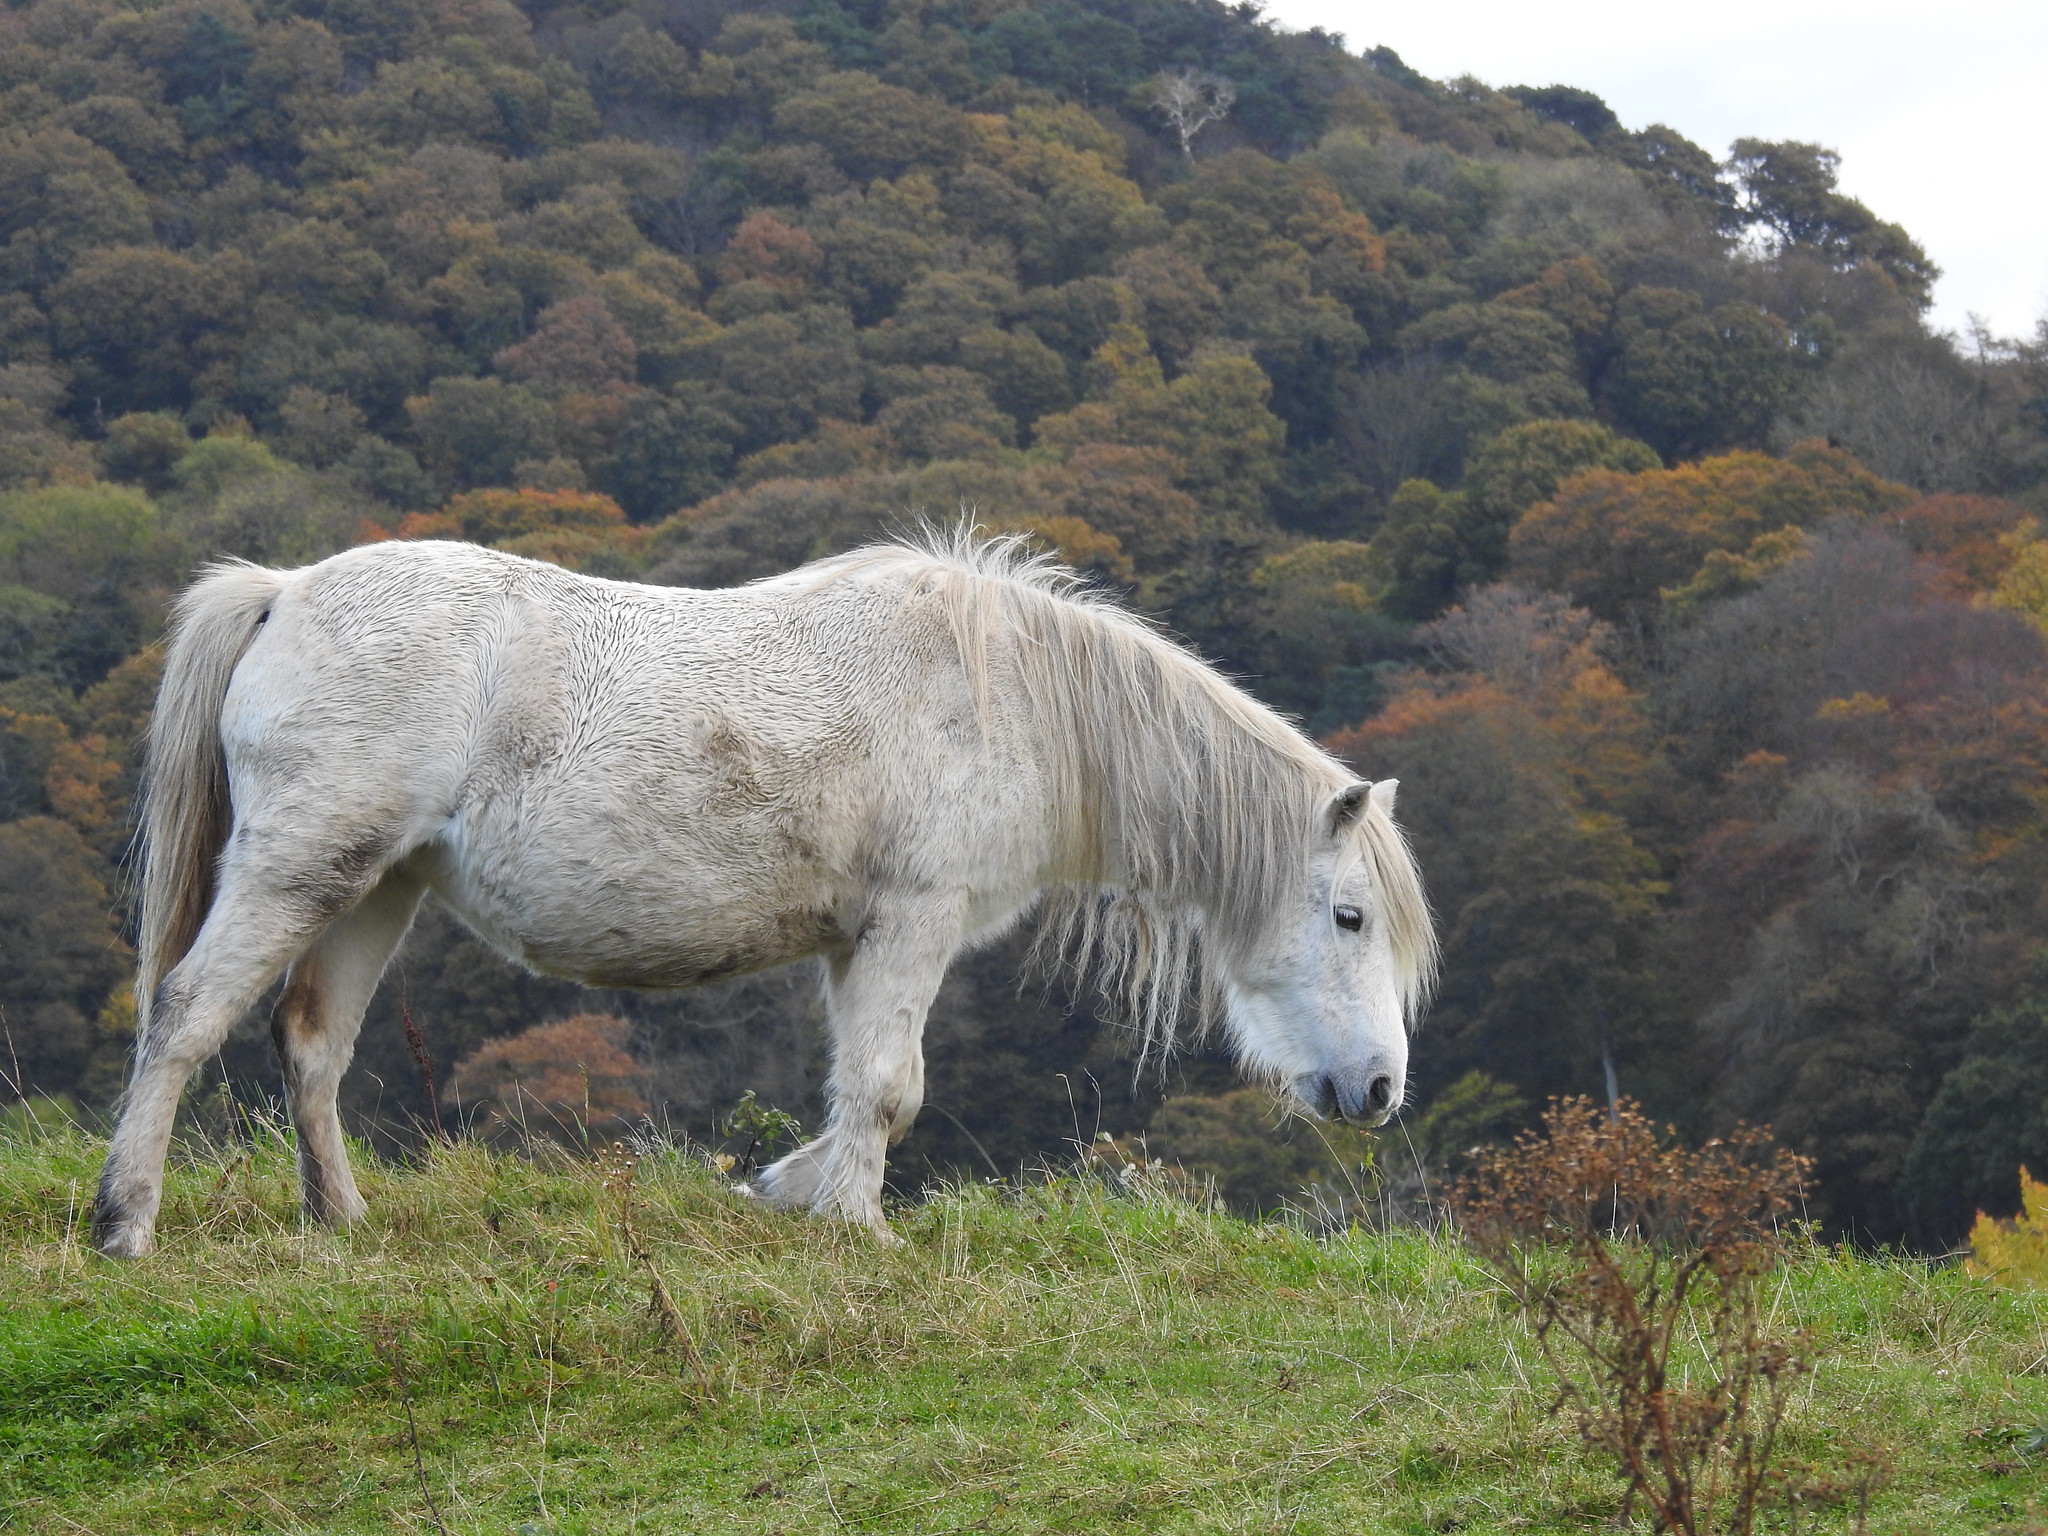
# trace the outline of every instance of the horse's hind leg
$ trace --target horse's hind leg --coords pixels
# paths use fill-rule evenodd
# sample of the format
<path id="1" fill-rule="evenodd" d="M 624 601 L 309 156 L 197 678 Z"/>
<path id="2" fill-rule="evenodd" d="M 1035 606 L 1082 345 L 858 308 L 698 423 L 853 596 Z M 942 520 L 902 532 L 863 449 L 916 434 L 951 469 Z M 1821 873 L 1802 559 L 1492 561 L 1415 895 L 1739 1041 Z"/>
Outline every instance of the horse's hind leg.
<path id="1" fill-rule="evenodd" d="M 114 1257 L 138 1257 L 150 1252 L 173 1122 L 184 1085 L 280 971 L 317 934 L 331 916 L 283 899 L 271 883 L 250 877 L 230 864 L 207 916 L 189 952 L 158 984 L 100 1181 L 94 1207 L 93 1238 L 100 1251 Z"/>
<path id="2" fill-rule="evenodd" d="M 834 961 L 827 975 L 826 996 L 833 1055 L 826 1126 L 819 1136 L 764 1170 L 759 1182 L 761 1195 L 782 1206 L 806 1206 L 887 1232 L 880 1204 L 886 1145 L 906 1134 L 922 1103 L 924 1086 L 922 1035 L 928 1011 L 961 938 L 958 915 L 950 909 L 918 909 L 871 921 L 851 953 Z"/>
<path id="3" fill-rule="evenodd" d="M 350 1225 L 364 1213 L 364 1203 L 354 1183 L 336 1103 L 338 1086 L 352 1056 L 363 1016 L 387 965 L 412 921 L 424 888 L 413 876 L 394 871 L 293 962 L 272 1019 L 272 1031 L 290 1102 L 296 1135 L 304 1212 L 308 1219 L 334 1226 Z"/>

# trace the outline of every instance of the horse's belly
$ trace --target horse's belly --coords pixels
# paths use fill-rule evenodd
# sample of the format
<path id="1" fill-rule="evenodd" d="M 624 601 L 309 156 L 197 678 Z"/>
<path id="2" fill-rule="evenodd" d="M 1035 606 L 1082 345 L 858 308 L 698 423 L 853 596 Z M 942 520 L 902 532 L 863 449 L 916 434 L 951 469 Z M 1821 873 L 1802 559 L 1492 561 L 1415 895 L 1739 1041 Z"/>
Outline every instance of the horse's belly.
<path id="1" fill-rule="evenodd" d="M 837 942 L 836 932 L 828 925 L 794 914 L 762 929 L 695 932 L 671 935 L 668 942 L 648 945 L 643 935 L 605 933 L 585 936 L 582 942 L 565 943 L 554 937 L 533 937 L 521 945 L 520 957 L 530 968 L 593 986 L 662 990 L 684 988 L 751 973 L 819 953 Z"/>
<path id="2" fill-rule="evenodd" d="M 444 845 L 430 861 L 430 883 L 444 902 L 500 951 L 537 971 L 590 985 L 650 989 L 680 988 L 769 968 L 835 948 L 843 938 L 824 885 L 804 871 L 770 859 L 714 879 L 688 858 L 649 858 L 649 850 L 590 850 L 574 855 L 538 848 L 508 859 L 464 858 L 461 849 Z"/>

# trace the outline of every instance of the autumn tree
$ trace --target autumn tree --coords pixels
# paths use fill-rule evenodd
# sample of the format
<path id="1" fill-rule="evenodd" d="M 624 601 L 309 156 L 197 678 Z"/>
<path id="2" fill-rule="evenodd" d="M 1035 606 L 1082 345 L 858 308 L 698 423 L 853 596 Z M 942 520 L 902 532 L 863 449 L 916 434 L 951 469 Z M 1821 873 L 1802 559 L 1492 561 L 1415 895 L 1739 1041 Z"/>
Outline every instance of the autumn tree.
<path id="1" fill-rule="evenodd" d="M 533 336 L 493 357 L 494 369 L 503 376 L 549 391 L 598 390 L 628 384 L 634 379 L 637 354 L 635 344 L 598 295 L 586 294 L 558 302 L 543 312 Z"/>
<path id="2" fill-rule="evenodd" d="M 1390 583 L 1385 601 L 1390 614 L 1414 620 L 1429 619 L 1447 608 L 1460 590 L 1494 581 L 1507 570 L 1509 531 L 1531 506 L 1553 495 L 1564 481 L 1583 469 L 1600 468 L 1631 476 L 1659 466 L 1648 447 L 1591 422 L 1559 420 L 1528 423 L 1499 434 L 1472 460 L 1461 492 L 1445 493 L 1426 480 L 1413 480 L 1396 490 L 1373 545 Z"/>
<path id="3" fill-rule="evenodd" d="M 75 1091 L 88 1082 L 104 1098 L 119 1084 L 118 1067 L 128 1043 L 122 1036 L 124 1017 L 114 995 L 128 972 L 129 954 L 110 922 L 112 872 L 75 828 L 53 817 L 33 816 L 0 824 L 0 1000 L 13 1050 L 9 1071 L 20 1075 L 13 1087 L 51 1093 Z M 132 1012 L 124 1016 L 132 1032 Z"/>
<path id="4" fill-rule="evenodd" d="M 1069 412 L 1039 422 L 1040 440 L 1068 452 L 1093 442 L 1162 450 L 1174 465 L 1176 483 L 1196 499 L 1211 531 L 1248 526 L 1262 520 L 1264 495 L 1276 477 L 1285 428 L 1267 408 L 1271 384 L 1253 360 L 1221 351 L 1202 357 L 1169 384 L 1135 326 L 1126 325 L 1114 331 L 1090 363 L 1098 383 L 1098 395 Z"/>
<path id="5" fill-rule="evenodd" d="M 722 283 L 758 282 L 780 296 L 793 296 L 801 292 L 816 279 L 825 259 L 817 243 L 807 230 L 789 225 L 766 211 L 751 214 L 734 232 L 719 261 L 719 275 Z"/>
<path id="6" fill-rule="evenodd" d="M 623 1020 L 605 1015 L 581 1014 L 564 1020 L 534 1026 L 506 1039 L 489 1041 L 456 1065 L 447 1090 L 460 1111 L 480 1134 L 566 1140 L 576 1144 L 606 1137 L 646 1114 L 648 1105 L 640 1090 L 641 1068 L 627 1050 L 631 1027 Z"/>
<path id="7" fill-rule="evenodd" d="M 400 522 L 396 535 L 401 538 L 456 538 L 598 574 L 624 574 L 637 571 L 650 536 L 647 530 L 630 526 L 618 504 L 602 494 L 574 491 L 485 489 L 454 496 L 437 514 L 411 514 Z"/>
<path id="8" fill-rule="evenodd" d="M 1995 590 L 2026 541 L 2015 538 L 2027 522 L 2026 512 L 2015 503 L 1999 498 L 1954 494 L 1937 494 L 1924 497 L 1894 511 L 1878 515 L 1877 523 L 1917 553 L 1930 557 L 1962 592 L 1979 593 Z"/>
<path id="9" fill-rule="evenodd" d="M 1758 453 L 1733 453 L 1675 469 L 1629 474 L 1609 469 L 1587 469 L 1563 480 L 1552 497 L 1527 511 L 1510 536 L 1510 565 L 1518 580 L 1566 594 L 1609 620 L 1640 620 L 1655 608 L 1661 592 L 1687 581 L 1714 551 L 1743 551 L 1758 537 L 1786 527 L 1811 528 L 1833 516 L 1864 516 L 1898 510 L 1913 501 L 1912 492 L 1871 475 L 1846 453 L 1814 443 L 1799 445 L 1781 460 Z"/>
<path id="10" fill-rule="evenodd" d="M 1721 1114 L 1772 1070 L 1804 1075 L 1806 1130 L 1875 1233 L 1897 1145 L 1853 1150 L 1860 1115 L 1912 1112 L 1874 1047 L 1925 1008 L 1928 1084 L 1958 1060 L 1968 1025 L 2026 995 L 2045 745 L 2033 654 L 2048 605 L 2048 558 L 2027 522 L 2048 471 L 2048 369 L 2035 342 L 1928 330 L 1925 256 L 1839 190 L 1833 158 L 1806 145 L 1743 145 L 1730 168 L 1663 126 L 1630 131 L 1584 91 L 1432 82 L 1384 48 L 1353 56 L 1328 34 L 1282 32 L 1245 7 L 1029 3 L 958 10 L 815 4 L 790 14 L 685 5 L 590 17 L 549 0 L 81 10 L 70 0 L 29 0 L 0 12 L 8 116 L 0 183 L 0 829 L 49 822 L 84 842 L 112 904 L 164 599 L 191 568 L 226 553 L 291 566 L 381 534 L 464 538 L 615 576 L 710 584 L 758 577 L 961 507 L 1081 566 L 1316 730 L 1360 722 L 1442 779 L 1459 817 L 1430 834 L 1475 983 L 1445 1002 L 1471 1052 L 1527 1048 L 1529 1084 L 1694 1071 L 1687 1103 Z M 431 911 L 365 1036 L 350 1125 L 386 1139 L 421 1100 L 397 1022 L 408 997 L 446 1060 L 588 1006 L 632 1021 L 649 1099 L 701 1130 L 745 1087 L 815 1118 L 814 1001 L 795 983 L 761 978 L 688 999 L 592 1001 L 505 968 Z M 1061 1072 L 1115 1056 L 1090 1017 L 1018 1012 L 1001 956 L 973 974 L 932 1081 L 1005 1166 L 1071 1134 Z M 1775 974 L 1848 1000 L 1795 1014 L 1782 1058 L 1731 1051 Z M 1235 88 L 1227 117 L 1182 133 L 1154 104 L 1157 83 L 1199 68 Z M 1877 897 L 1805 847 L 1841 824 L 1887 872 Z M 912 1180 L 983 1157 L 935 1119 L 903 1153 Z M 98 1007 L 79 1091 L 96 1098 L 124 1014 L 117 994 Z M 236 1081 L 278 1086 L 256 1028 L 223 1047 Z M 1710 889 L 1731 930 L 1663 945 L 1660 924 L 1699 922 Z M 1731 1025 L 1671 1036 L 1673 1018 L 1728 1006 Z M 1865 990 L 1828 968 L 1837 952 L 1885 979 Z"/>
<path id="11" fill-rule="evenodd" d="M 1446 936 L 1446 982 L 1431 1016 L 1440 1044 L 1424 1071 L 1439 1082 L 1480 1066 L 1532 1096 L 1575 1089 L 1604 1095 L 1616 1081 L 1648 1097 L 1677 1091 L 1669 1000 L 1657 984 L 1662 950 L 1658 907 L 1664 887 L 1656 860 L 1634 841 L 1625 818 L 1654 779 L 1656 762 L 1643 706 L 1601 660 L 1598 626 L 1563 604 L 1515 593 L 1438 622 L 1439 642 L 1458 671 L 1411 677 L 1381 714 L 1328 742 L 1367 776 L 1403 779 L 1403 824 L 1414 841 Z"/>

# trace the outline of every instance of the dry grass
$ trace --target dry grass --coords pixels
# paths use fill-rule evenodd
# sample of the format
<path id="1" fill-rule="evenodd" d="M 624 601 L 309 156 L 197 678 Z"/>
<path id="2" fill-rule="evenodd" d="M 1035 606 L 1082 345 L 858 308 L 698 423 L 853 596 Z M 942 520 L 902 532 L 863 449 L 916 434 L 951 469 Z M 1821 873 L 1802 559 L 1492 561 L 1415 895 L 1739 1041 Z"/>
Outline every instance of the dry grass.
<path id="1" fill-rule="evenodd" d="M 84 1206 L 101 1147 L 75 1130 L 21 1128 L 0 1146 L 0 1519 L 28 1531 L 810 1532 L 1534 1531 L 1598 1529 L 1619 1507 L 1619 1486 L 1554 1419 L 1532 1340 L 1451 1240 L 1409 1232 L 1325 1240 L 1075 1178 L 1014 1190 L 969 1186 L 895 1214 L 904 1247 L 740 1204 L 695 1157 L 651 1153 L 635 1169 L 637 1236 L 626 1232 L 600 1166 L 448 1146 L 422 1168 L 365 1167 L 371 1221 L 344 1237 L 300 1229 L 285 1139 L 187 1158 L 172 1177 L 158 1258 L 118 1267 L 82 1247 Z M 2048 1297 L 1996 1292 L 1958 1272 L 1820 1251 L 1779 1274 L 1772 1305 L 1815 1332 L 1824 1358 L 1790 1415 L 1791 1451 L 1820 1462 L 1854 1438 L 1884 1442 L 1899 1466 L 1873 1530 L 2020 1530 L 2028 1498 L 2048 1503 L 2048 1477 L 2023 1436 L 2048 1420 Z M 1801 1518 L 1803 1530 L 1844 1529 L 1839 1509 Z M 653 1307 L 650 1264 L 674 1303 Z"/>

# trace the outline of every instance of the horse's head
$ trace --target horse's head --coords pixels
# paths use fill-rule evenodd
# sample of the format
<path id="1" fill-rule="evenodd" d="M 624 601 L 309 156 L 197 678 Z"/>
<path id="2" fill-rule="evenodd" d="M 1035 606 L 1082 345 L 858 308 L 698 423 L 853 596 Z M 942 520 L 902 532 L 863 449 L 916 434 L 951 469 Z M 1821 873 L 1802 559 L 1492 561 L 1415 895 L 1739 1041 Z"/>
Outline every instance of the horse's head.
<path id="1" fill-rule="evenodd" d="M 1328 800 L 1311 835 L 1305 887 L 1296 910 L 1277 919 L 1257 947 L 1232 959 L 1227 990 L 1228 1025 L 1247 1070 L 1285 1085 L 1296 1099 L 1316 1115 L 1379 1124 L 1397 1111 L 1404 1099 L 1410 1024 L 1431 979 L 1436 951 L 1414 863 L 1391 820 L 1396 781 L 1350 784 Z"/>

